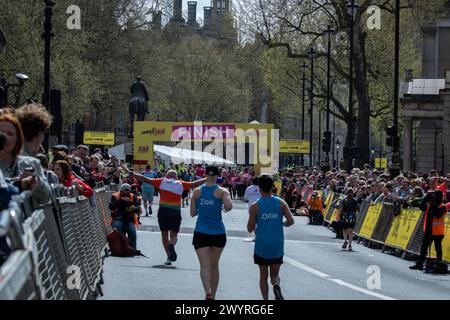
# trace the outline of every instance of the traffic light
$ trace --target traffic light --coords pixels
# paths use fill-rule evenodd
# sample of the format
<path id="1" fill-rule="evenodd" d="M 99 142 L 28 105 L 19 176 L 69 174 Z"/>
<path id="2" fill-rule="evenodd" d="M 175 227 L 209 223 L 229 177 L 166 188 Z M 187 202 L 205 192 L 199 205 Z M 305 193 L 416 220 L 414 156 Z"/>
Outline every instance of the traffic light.
<path id="1" fill-rule="evenodd" d="M 394 147 L 395 142 L 399 142 L 399 138 L 395 136 L 395 130 L 394 126 L 388 126 L 386 129 L 387 136 L 388 136 L 386 140 L 386 145 L 390 147 Z"/>
<path id="2" fill-rule="evenodd" d="M 354 159 L 359 159 L 361 157 L 361 153 L 359 148 L 355 147 L 352 147 L 350 151 L 351 153 L 351 158 Z"/>
<path id="3" fill-rule="evenodd" d="M 322 151 L 326 153 L 330 153 L 331 151 L 331 147 L 332 133 L 327 131 L 325 133 L 324 131 L 324 136 L 322 140 Z"/>

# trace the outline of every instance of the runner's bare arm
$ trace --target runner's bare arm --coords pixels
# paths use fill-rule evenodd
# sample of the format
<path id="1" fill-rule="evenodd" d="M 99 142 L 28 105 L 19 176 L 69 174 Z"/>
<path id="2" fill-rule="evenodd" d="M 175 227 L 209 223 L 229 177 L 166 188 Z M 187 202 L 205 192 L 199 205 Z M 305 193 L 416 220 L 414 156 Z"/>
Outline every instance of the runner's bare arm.
<path id="1" fill-rule="evenodd" d="M 146 183 L 151 184 L 153 179 L 148 178 L 142 175 L 136 173 L 127 168 L 128 167 L 124 164 L 123 163 L 121 167 L 125 170 L 125 172 L 128 174 L 130 174 L 139 181 L 141 182 L 145 182 Z"/>
<path id="2" fill-rule="evenodd" d="M 204 184 L 204 182 L 205 184 L 207 180 L 205 177 L 204 179 L 198 180 L 194 182 L 190 182 L 189 185 L 190 183 L 191 189 L 192 189 L 196 188 Z"/>
<path id="3" fill-rule="evenodd" d="M 224 208 L 225 212 L 228 212 L 232 210 L 233 206 L 233 205 L 229 191 L 223 188 L 222 189 L 222 200 L 224 204 Z"/>
<path id="4" fill-rule="evenodd" d="M 294 220 L 291 213 L 289 208 L 287 204 L 284 200 L 282 200 L 281 205 L 283 212 L 284 215 L 287 220 L 282 224 L 286 227 L 288 227 L 294 224 Z"/>
<path id="5" fill-rule="evenodd" d="M 254 231 L 256 226 L 256 219 L 259 209 L 259 207 L 257 203 L 255 203 L 250 207 L 249 212 L 249 218 L 248 222 L 247 227 L 248 232 L 250 233 Z"/>
<path id="6" fill-rule="evenodd" d="M 193 217 L 197 216 L 196 200 L 197 200 L 200 194 L 200 190 L 199 189 L 195 189 L 197 190 L 194 190 L 191 200 L 190 211 L 191 217 Z"/>
<path id="7" fill-rule="evenodd" d="M 134 172 L 133 172 L 131 173 L 133 177 L 137 179 L 138 181 L 143 182 L 150 184 L 152 184 L 152 181 L 155 180 L 144 176 L 140 174 L 138 174 Z"/>

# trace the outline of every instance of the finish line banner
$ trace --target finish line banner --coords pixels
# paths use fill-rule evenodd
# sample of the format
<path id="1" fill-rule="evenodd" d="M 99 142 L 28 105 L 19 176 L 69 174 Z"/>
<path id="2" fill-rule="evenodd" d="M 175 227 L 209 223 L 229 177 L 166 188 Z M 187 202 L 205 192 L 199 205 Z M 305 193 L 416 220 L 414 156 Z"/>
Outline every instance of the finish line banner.
<path id="1" fill-rule="evenodd" d="M 294 154 L 309 154 L 310 150 L 310 142 L 305 140 L 280 140 L 279 148 L 279 152 L 281 153 Z"/>

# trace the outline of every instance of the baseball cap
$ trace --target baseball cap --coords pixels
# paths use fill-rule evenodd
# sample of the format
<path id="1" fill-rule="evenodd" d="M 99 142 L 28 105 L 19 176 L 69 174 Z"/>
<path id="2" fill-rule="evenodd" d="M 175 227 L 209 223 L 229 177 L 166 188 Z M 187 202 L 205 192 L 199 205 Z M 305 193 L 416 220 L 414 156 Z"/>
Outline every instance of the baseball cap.
<path id="1" fill-rule="evenodd" d="M 125 183 L 124 185 L 123 183 L 120 189 L 121 192 L 130 191 L 131 191 L 131 187 L 130 185 Z"/>
<path id="2" fill-rule="evenodd" d="M 217 184 L 220 184 L 224 182 L 224 178 L 222 177 L 218 177 L 216 181 Z"/>
<path id="3" fill-rule="evenodd" d="M 67 154 L 69 153 L 69 149 L 68 146 L 64 145 L 56 145 L 52 147 L 52 150 L 55 151 L 63 151 Z"/>
<path id="4" fill-rule="evenodd" d="M 210 166 L 206 167 L 206 175 L 213 176 L 218 176 L 219 174 L 219 170 L 217 166 Z"/>

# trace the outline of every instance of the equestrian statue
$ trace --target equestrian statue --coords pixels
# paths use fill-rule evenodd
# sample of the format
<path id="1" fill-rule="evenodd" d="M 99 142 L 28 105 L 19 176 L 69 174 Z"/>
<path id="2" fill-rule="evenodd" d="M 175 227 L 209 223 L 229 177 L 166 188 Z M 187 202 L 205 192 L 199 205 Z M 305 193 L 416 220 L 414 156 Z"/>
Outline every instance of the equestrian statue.
<path id="1" fill-rule="evenodd" d="M 149 113 L 148 107 L 149 95 L 147 91 L 146 86 L 139 75 L 136 80 L 131 87 L 130 91 L 131 93 L 131 97 L 129 101 L 130 129 L 131 127 L 129 135 L 130 138 L 134 136 L 134 121 L 136 115 L 137 117 L 137 121 L 145 121 L 145 115 Z"/>

